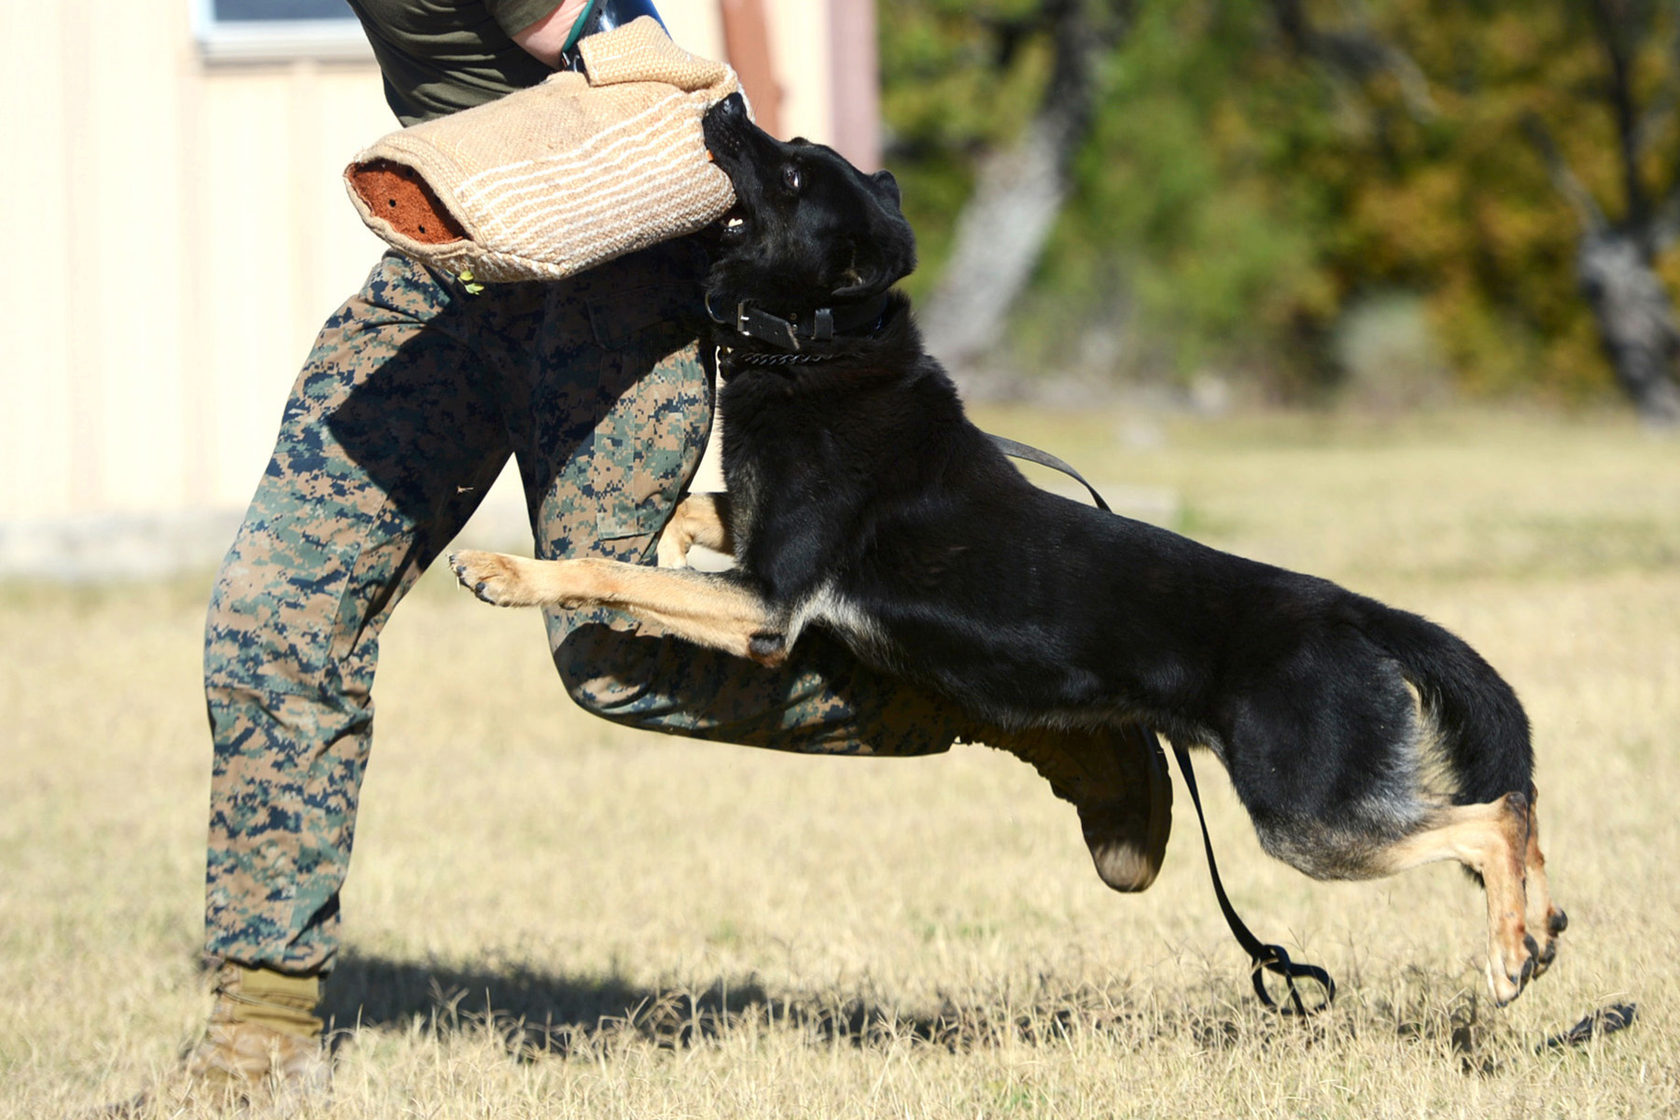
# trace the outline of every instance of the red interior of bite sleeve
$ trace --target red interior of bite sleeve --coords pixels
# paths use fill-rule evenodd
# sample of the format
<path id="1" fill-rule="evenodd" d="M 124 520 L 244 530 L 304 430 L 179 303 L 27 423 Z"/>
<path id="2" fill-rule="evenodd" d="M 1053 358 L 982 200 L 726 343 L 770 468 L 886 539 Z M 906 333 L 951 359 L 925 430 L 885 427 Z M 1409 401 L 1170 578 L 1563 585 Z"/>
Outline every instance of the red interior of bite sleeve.
<path id="1" fill-rule="evenodd" d="M 352 186 L 373 214 L 388 222 L 395 231 L 423 244 L 444 244 L 465 239 L 467 234 L 445 208 L 421 176 L 411 168 L 386 160 L 374 160 L 352 165 L 349 175 Z"/>

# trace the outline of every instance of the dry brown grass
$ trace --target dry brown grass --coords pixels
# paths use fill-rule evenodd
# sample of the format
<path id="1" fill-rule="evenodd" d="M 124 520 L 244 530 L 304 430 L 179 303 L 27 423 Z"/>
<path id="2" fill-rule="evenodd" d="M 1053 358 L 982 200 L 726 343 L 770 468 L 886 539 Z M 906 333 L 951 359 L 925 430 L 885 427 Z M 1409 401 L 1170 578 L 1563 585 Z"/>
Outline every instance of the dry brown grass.
<path id="1" fill-rule="evenodd" d="M 1536 725 L 1545 836 L 1558 897 L 1573 918 L 1556 968 L 1505 1012 L 1479 994 L 1480 898 L 1459 873 L 1438 867 L 1373 884 L 1317 884 L 1264 857 L 1217 770 L 1205 769 L 1216 841 L 1236 902 L 1257 929 L 1330 966 L 1344 986 L 1337 1010 L 1304 1028 L 1260 1013 L 1217 913 L 1182 790 L 1175 837 L 1161 881 L 1135 899 L 1107 893 L 1090 870 L 1071 811 L 1013 758 L 975 747 L 920 761 L 808 759 L 629 734 L 576 713 L 553 681 L 536 616 L 489 610 L 430 576 L 386 633 L 378 735 L 348 892 L 348 947 L 330 998 L 341 1036 L 333 1117 L 750 1116 L 1657 1116 L 1680 1106 L 1680 1031 L 1672 1006 L 1680 957 L 1675 730 L 1680 724 L 1680 449 L 1618 421 L 1452 415 L 1381 425 L 1284 416 L 1169 426 L 1159 447 L 1127 450 L 1122 417 L 992 414 L 991 426 L 1056 449 L 1098 479 L 1169 487 L 1181 498 L 1181 527 L 1212 543 L 1323 574 L 1437 618 L 1467 636 L 1516 684 Z M 125 1095 L 168 1070 L 206 1009 L 196 966 L 208 749 L 196 676 L 204 578 L 165 586 L 0 589 L 0 738 L 0 1115 L 58 1116 Z M 1538 1040 L 1619 999 L 1639 1002 L 1640 1020 L 1627 1032 L 1564 1051 L 1534 1054 Z"/>

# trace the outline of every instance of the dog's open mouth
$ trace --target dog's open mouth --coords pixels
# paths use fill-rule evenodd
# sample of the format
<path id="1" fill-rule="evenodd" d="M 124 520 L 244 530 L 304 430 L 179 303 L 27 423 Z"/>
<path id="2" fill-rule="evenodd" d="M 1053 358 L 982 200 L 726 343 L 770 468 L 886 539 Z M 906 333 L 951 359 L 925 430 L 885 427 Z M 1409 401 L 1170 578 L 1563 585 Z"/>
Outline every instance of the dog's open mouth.
<path id="1" fill-rule="evenodd" d="M 717 221 L 722 234 L 728 237 L 738 237 L 746 234 L 748 227 L 748 222 L 744 211 L 740 204 L 735 204 Z"/>

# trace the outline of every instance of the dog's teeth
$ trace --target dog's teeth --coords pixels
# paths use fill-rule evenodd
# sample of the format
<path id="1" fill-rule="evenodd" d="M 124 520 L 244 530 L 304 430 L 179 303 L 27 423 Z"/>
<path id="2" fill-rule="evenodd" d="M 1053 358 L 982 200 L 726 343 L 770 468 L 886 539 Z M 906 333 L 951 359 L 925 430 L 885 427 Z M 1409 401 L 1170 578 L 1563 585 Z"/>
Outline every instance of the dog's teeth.
<path id="1" fill-rule="evenodd" d="M 731 229 L 736 229 L 745 225 L 744 218 L 738 217 L 732 217 L 726 223 L 726 228 Z"/>

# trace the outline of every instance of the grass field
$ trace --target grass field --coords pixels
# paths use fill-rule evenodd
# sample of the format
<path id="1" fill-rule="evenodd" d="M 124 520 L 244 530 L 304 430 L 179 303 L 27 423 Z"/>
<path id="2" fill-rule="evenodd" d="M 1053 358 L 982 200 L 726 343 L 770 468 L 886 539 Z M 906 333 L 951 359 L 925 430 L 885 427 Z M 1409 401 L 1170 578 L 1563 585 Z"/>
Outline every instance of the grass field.
<path id="1" fill-rule="evenodd" d="M 1183 789 L 1163 877 L 1141 897 L 1110 894 L 1091 871 L 1073 815 L 1025 765 L 981 747 L 923 760 L 813 759 L 634 735 L 577 713 L 554 681 L 536 614 L 492 611 L 430 574 L 386 632 L 378 732 L 346 902 L 347 946 L 329 998 L 339 1040 L 334 1116 L 357 1117 L 1544 1117 L 1664 1116 L 1680 1111 L 1680 893 L 1673 884 L 1680 837 L 1680 443 L 1652 440 L 1623 420 L 1463 414 L 1385 422 L 1290 416 L 1150 424 L 1117 415 L 991 414 L 987 425 L 1060 452 L 1098 480 L 1171 494 L 1174 526 L 1219 546 L 1318 573 L 1431 616 L 1466 636 L 1515 684 L 1535 723 L 1543 830 L 1557 897 L 1573 919 L 1554 969 L 1504 1012 L 1481 992 L 1482 900 L 1458 871 L 1438 866 L 1372 884 L 1317 884 L 1262 855 L 1218 768 L 1203 767 L 1214 834 L 1233 899 L 1259 933 L 1330 967 L 1343 987 L 1335 1010 L 1306 1025 L 1271 1019 L 1248 996 L 1243 959 L 1219 919 Z M 169 1069 L 207 1008 L 197 964 L 208 749 L 196 672 L 206 575 L 162 586 L 0 587 L 0 1116 L 62 1116 L 129 1095 Z M 1639 1004 L 1632 1028 L 1581 1046 L 1535 1052 L 1541 1040 L 1618 1000 Z"/>

